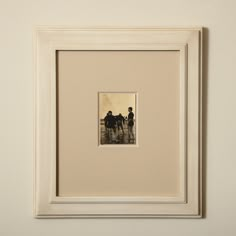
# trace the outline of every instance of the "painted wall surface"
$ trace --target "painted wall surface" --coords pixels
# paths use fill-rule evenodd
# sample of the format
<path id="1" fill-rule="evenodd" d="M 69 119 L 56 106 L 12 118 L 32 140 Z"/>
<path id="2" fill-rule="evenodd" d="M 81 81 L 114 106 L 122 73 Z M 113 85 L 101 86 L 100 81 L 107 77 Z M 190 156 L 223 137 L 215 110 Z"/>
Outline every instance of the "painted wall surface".
<path id="1" fill-rule="evenodd" d="M 0 0 L 0 107 L 1 111 L 0 122 L 0 236 L 70 235 L 90 236 L 95 235 L 139 236 L 143 235 L 182 236 L 188 235 L 193 236 L 232 236 L 236 235 L 235 213 L 236 209 L 236 94 L 236 72 L 235 68 L 236 56 L 236 31 L 235 27 L 236 17 L 236 1 L 232 0 L 136 0 L 117 1 L 111 0 L 69 0 L 65 1 L 57 0 Z M 205 26 L 204 49 L 204 108 L 203 126 L 204 130 L 204 192 L 205 218 L 201 219 L 73 219 L 62 220 L 58 219 L 46 220 L 33 219 L 33 105 L 33 29 L 35 25 L 114 26 Z"/>

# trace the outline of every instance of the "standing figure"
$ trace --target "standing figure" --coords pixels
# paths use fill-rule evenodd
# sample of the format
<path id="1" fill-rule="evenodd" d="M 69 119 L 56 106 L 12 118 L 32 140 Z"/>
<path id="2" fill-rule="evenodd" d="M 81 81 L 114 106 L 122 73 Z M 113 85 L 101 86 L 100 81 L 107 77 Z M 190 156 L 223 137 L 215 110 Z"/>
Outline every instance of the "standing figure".
<path id="1" fill-rule="evenodd" d="M 110 111 L 109 110 L 108 115 L 106 119 L 106 124 L 108 131 L 109 141 L 112 142 L 116 142 L 116 120 L 115 116 L 112 115 L 112 111 Z"/>
<path id="2" fill-rule="evenodd" d="M 117 124 L 118 134 L 119 132 L 119 131 L 121 128 L 123 135 L 124 133 L 123 125 L 125 120 L 121 113 L 120 112 L 118 116 L 116 116 Z"/>
<path id="3" fill-rule="evenodd" d="M 132 107 L 129 107 L 128 110 L 129 111 L 128 118 L 128 140 L 130 141 L 132 138 L 134 141 L 133 125 L 134 127 L 134 113 L 131 111 L 133 110 Z"/>

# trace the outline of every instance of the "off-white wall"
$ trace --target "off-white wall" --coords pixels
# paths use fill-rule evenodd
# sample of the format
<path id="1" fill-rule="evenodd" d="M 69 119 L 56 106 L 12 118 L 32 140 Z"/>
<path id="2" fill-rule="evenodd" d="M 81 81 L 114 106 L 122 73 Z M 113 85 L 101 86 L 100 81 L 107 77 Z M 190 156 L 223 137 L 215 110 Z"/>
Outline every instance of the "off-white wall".
<path id="1" fill-rule="evenodd" d="M 235 69 L 236 55 L 236 32 L 235 28 L 236 16 L 235 12 L 236 6 L 236 0 L 136 0 L 119 1 L 105 0 L 63 0 L 0 0 L 0 78 L 1 82 L 0 89 L 1 118 L 0 139 L 0 236 L 7 236 L 20 235 L 29 236 L 42 235 L 46 236 L 57 235 L 79 235 L 84 236 L 99 235 L 121 235 L 128 236 L 155 235 L 170 236 L 175 235 L 206 236 L 232 236 L 236 235 L 235 213 L 236 209 L 236 114 L 236 73 Z M 94 219 L 41 220 L 34 219 L 32 215 L 33 197 L 33 75 L 32 48 L 32 30 L 34 25 L 84 25 L 91 26 L 98 25 L 121 26 L 188 26 L 201 25 L 209 28 L 205 33 L 204 86 L 204 156 L 206 160 L 205 181 L 206 192 L 205 196 L 206 218 L 197 220 L 193 219 Z"/>

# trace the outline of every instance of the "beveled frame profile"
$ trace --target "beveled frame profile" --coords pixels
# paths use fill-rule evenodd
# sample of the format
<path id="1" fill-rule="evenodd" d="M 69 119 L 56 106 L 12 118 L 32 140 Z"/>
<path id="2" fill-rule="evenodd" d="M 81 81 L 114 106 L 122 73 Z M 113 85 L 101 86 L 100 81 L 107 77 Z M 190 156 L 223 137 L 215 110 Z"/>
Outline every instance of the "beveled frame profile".
<path id="1" fill-rule="evenodd" d="M 77 28 L 62 28 L 38 27 L 35 34 L 35 195 L 35 214 L 36 218 L 97 217 L 187 217 L 198 218 L 202 216 L 202 152 L 201 148 L 202 144 L 201 132 L 202 126 L 201 114 L 202 106 L 202 28 Z M 59 197 L 56 193 L 56 167 L 57 163 L 56 124 L 56 50 L 174 50 L 178 50 L 180 54 L 180 115 L 179 119 L 180 135 L 180 195 L 176 197 L 143 197 L 139 196 L 131 197 L 122 196 L 112 197 Z"/>

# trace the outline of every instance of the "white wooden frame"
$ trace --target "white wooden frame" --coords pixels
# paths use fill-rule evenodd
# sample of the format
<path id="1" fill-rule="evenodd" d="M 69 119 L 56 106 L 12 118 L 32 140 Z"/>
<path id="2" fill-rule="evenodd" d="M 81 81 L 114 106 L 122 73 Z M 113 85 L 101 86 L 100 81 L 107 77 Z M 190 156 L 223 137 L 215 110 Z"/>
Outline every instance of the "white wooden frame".
<path id="1" fill-rule="evenodd" d="M 39 218 L 46 218 L 55 217 L 59 218 L 70 217 L 196 217 L 202 217 L 202 210 L 201 135 L 202 87 L 202 74 L 201 70 L 202 56 L 202 28 L 87 28 L 62 28 L 38 27 L 35 34 L 35 208 L 35 216 Z M 56 72 L 56 50 L 180 50 L 180 148 L 181 192 L 179 196 L 173 198 L 167 197 L 96 197 L 56 197 Z"/>

